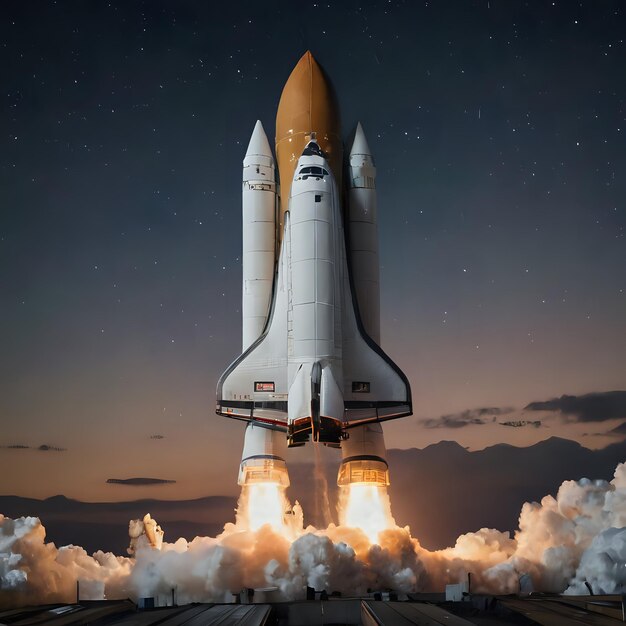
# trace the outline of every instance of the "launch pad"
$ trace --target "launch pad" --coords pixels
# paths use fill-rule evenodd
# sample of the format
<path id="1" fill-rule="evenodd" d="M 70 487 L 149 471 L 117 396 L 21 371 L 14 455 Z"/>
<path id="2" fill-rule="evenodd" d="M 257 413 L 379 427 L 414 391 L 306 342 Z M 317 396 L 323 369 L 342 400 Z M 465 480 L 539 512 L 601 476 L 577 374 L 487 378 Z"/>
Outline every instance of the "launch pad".
<path id="1" fill-rule="evenodd" d="M 412 594 L 413 600 L 404 602 L 376 600 L 372 598 L 358 599 L 331 598 L 327 600 L 292 602 L 248 604 L 192 604 L 181 606 L 154 606 L 154 598 L 146 599 L 137 606 L 129 600 L 109 601 L 82 601 L 71 604 L 60 604 L 36 606 L 0 611 L 0 623 L 21 626 L 36 624 L 48 624 L 52 626 L 76 626 L 87 624 L 98 626 L 119 626 L 133 624 L 139 626 L 177 626 L 183 624 L 199 626 L 214 626 L 228 624 L 246 626 L 317 626 L 322 625 L 411 626 L 446 626 L 567 626 L 573 624 L 593 624 L 597 626 L 615 626 L 622 622 L 623 600 L 621 596 L 549 596 L 527 597 L 503 596 L 473 596 L 462 602 L 450 603 L 443 602 L 443 594 Z"/>

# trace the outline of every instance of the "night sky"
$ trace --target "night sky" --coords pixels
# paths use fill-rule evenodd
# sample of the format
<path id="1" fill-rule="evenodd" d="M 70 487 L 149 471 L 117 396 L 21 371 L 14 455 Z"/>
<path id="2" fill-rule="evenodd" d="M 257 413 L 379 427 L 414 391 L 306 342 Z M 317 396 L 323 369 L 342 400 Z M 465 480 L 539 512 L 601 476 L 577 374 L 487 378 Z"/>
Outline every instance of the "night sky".
<path id="1" fill-rule="evenodd" d="M 113 500 L 156 495 L 173 498 L 235 492 L 244 426 L 214 415 L 216 378 L 239 353 L 241 338 L 241 161 L 257 118 L 272 139 L 281 88 L 303 52 L 309 48 L 336 85 L 345 138 L 361 120 L 376 161 L 381 259 L 382 346 L 406 373 L 412 385 L 415 416 L 385 426 L 388 447 L 421 447 L 448 438 L 475 449 L 502 441 L 523 446 L 557 434 L 596 448 L 616 440 L 611 431 L 626 419 L 626 398 L 606 392 L 626 389 L 626 188 L 623 177 L 626 164 L 626 6 L 621 2 L 479 0 L 448 2 L 69 2 L 2 2 L 0 23 L 2 100 L 0 168 L 0 493 L 42 497 L 60 493 L 79 498 Z M 106 478 L 162 477 L 178 483 L 149 489 L 106 484 Z"/>

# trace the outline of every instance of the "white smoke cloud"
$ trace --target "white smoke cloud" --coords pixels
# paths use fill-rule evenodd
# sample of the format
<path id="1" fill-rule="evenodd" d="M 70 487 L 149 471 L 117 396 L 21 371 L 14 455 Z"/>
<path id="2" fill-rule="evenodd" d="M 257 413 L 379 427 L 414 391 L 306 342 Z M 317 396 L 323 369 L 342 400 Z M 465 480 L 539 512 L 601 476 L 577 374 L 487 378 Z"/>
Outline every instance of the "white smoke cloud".
<path id="1" fill-rule="evenodd" d="M 519 592 L 519 578 L 528 573 L 535 589 L 573 594 L 587 593 L 586 582 L 598 593 L 618 593 L 626 581 L 626 464 L 618 465 L 613 481 L 565 481 L 555 497 L 545 496 L 540 503 L 524 503 L 515 536 L 487 528 L 460 536 L 453 547 L 434 552 L 426 551 L 406 528 L 398 528 L 393 521 L 387 498 L 382 498 L 389 526 L 379 534 L 377 543 L 370 542 L 371 530 L 330 524 L 327 529 L 302 528 L 302 510 L 288 511 L 282 530 L 266 524 L 255 530 L 245 520 L 245 502 L 241 503 L 236 524 L 227 524 L 223 533 L 216 538 L 197 537 L 192 541 L 161 542 L 156 522 L 148 517 L 131 523 L 134 557 L 129 558 L 101 552 L 90 555 L 76 545 L 59 548 L 45 541 L 45 530 L 38 518 L 26 517 L 13 520 L 0 515 L 0 605 L 74 600 L 78 579 L 82 599 L 132 597 L 169 597 L 174 587 L 178 602 L 209 601 L 228 601 L 243 588 L 275 587 L 275 599 L 293 600 L 305 597 L 306 587 L 349 594 L 362 594 L 370 590 L 391 589 L 401 594 L 417 590 L 442 590 L 445 584 L 464 580 L 470 571 L 473 576 L 472 590 L 496 593 Z"/>
<path id="2" fill-rule="evenodd" d="M 132 570 L 133 562 L 129 559 L 115 556 L 109 553 L 97 552 L 91 557 L 83 548 L 71 545 L 57 549 L 54 544 L 45 542 L 45 530 L 38 518 L 24 517 L 13 520 L 0 515 L 0 605 L 39 603 L 47 601 L 67 601 L 76 597 L 76 580 L 80 581 L 82 599 L 101 599 L 107 586 L 114 586 L 119 578 L 127 578 Z"/>
<path id="3" fill-rule="evenodd" d="M 148 512 L 142 520 L 131 520 L 129 523 L 129 531 L 130 545 L 127 551 L 131 556 L 142 548 L 151 547 L 159 550 L 162 548 L 164 532 L 154 519 L 153 520 Z"/>

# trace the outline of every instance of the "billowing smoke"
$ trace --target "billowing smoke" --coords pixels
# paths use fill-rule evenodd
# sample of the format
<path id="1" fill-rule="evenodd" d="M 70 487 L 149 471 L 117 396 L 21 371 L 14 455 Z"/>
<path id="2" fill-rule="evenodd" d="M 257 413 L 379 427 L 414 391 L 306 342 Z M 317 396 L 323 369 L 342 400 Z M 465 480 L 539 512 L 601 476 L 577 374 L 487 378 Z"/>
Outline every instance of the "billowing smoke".
<path id="1" fill-rule="evenodd" d="M 154 519 L 153 520 L 148 512 L 142 520 L 131 520 L 129 524 L 129 531 L 130 545 L 127 551 L 129 554 L 134 555 L 143 548 L 150 547 L 159 550 L 162 548 L 164 532 Z"/>
<path id="2" fill-rule="evenodd" d="M 356 489 L 353 502 L 344 502 L 340 526 L 330 525 L 325 529 L 303 528 L 301 508 L 296 504 L 292 509 L 279 488 L 269 499 L 278 498 L 280 510 L 261 507 L 261 511 L 275 517 L 260 525 L 256 525 L 254 507 L 259 507 L 249 490 L 242 493 L 236 523 L 229 523 L 217 538 L 199 537 L 188 543 L 184 538 L 172 543 L 162 541 L 161 529 L 150 516 L 130 522 L 132 558 L 100 552 L 90 555 L 76 545 L 59 548 L 45 541 L 45 530 L 38 518 L 27 517 L 13 520 L 0 516 L 0 604 L 21 604 L 74 600 L 78 580 L 82 599 L 114 598 L 169 597 L 173 588 L 179 603 L 198 601 L 232 601 L 232 594 L 246 588 L 275 588 L 270 599 L 283 600 L 303 599 L 307 585 L 321 591 L 362 594 L 370 590 L 392 589 L 401 594 L 419 590 L 441 590 L 446 583 L 462 582 L 471 571 L 473 578 L 472 590 L 493 593 L 518 593 L 520 577 L 530 578 L 535 589 L 576 594 L 587 593 L 587 582 L 596 593 L 617 593 L 626 581 L 626 464 L 619 464 L 612 482 L 584 480 L 563 482 L 555 498 L 547 495 L 540 503 L 524 503 L 515 536 L 489 528 L 459 536 L 454 547 L 432 552 L 425 550 L 406 528 L 398 528 L 392 518 L 386 490 L 377 486 L 377 494 L 366 493 L 367 507 L 378 501 L 373 521 L 357 529 L 348 507 L 356 507 L 356 520 L 367 513 L 357 509 L 364 504 L 363 495 Z"/>

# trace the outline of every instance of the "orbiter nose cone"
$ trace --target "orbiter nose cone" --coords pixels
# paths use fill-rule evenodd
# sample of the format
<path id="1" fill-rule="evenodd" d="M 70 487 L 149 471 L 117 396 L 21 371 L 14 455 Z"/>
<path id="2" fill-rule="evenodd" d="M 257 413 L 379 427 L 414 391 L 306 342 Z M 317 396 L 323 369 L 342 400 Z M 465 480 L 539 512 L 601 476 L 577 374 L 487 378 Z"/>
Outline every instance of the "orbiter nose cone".
<path id="1" fill-rule="evenodd" d="M 270 145 L 262 124 L 260 120 L 257 120 L 251 137 L 249 143 L 245 156 L 261 156 L 272 157 Z"/>
<path id="2" fill-rule="evenodd" d="M 315 140 L 311 140 L 306 146 L 303 151 L 301 156 L 318 156 L 326 159 L 327 155 L 322 151 L 319 145 Z"/>
<path id="3" fill-rule="evenodd" d="M 327 157 L 336 179 L 340 185 L 342 165 L 342 148 L 339 110 L 335 93 L 326 74 L 308 50 L 301 58 L 291 73 L 283 89 L 277 112 L 276 125 L 276 154 L 281 184 L 281 214 L 286 210 L 296 163 L 314 132 L 318 144 Z"/>

